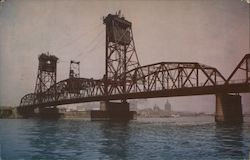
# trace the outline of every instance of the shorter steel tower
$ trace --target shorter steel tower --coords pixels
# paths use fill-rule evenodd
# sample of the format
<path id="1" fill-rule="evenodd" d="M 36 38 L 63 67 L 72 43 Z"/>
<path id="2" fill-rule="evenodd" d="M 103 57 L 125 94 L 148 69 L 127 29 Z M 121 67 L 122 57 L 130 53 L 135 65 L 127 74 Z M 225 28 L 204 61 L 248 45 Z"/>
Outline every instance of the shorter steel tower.
<path id="1" fill-rule="evenodd" d="M 80 64 L 79 60 L 78 62 L 71 60 L 70 63 L 70 67 L 69 78 L 80 78 Z"/>
<path id="2" fill-rule="evenodd" d="M 74 94 L 79 94 L 80 92 L 80 62 L 78 61 L 79 62 L 73 61 L 71 59 L 70 63 L 69 78 L 67 81 L 67 89 L 69 93 Z"/>
<path id="3" fill-rule="evenodd" d="M 56 84 L 57 68 L 57 64 L 58 58 L 55 56 L 49 54 L 49 52 L 45 53 L 43 53 L 38 57 L 39 61 L 38 72 L 36 81 L 35 92 L 34 92 L 36 96 L 35 101 L 38 101 L 38 103 L 42 103 L 45 98 L 46 97 L 50 97 L 55 100 L 56 100 Z"/>

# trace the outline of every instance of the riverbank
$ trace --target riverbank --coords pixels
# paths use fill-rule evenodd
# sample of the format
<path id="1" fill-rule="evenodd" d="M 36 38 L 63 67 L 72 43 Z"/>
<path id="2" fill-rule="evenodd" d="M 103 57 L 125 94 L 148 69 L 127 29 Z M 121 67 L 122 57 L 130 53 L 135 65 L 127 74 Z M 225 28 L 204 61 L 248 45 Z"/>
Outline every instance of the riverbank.
<path id="1" fill-rule="evenodd" d="M 8 106 L 4 107 L 0 107 L 0 119 L 8 118 L 9 119 L 13 119 L 22 118 L 22 116 L 18 114 L 17 109 L 17 107 L 13 107 Z"/>

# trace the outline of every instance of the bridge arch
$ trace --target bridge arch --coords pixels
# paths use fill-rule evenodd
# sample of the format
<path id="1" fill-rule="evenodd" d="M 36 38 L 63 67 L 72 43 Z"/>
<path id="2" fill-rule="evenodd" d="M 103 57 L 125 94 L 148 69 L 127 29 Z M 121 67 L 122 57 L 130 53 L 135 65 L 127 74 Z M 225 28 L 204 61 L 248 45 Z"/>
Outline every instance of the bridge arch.
<path id="1" fill-rule="evenodd" d="M 152 64 L 135 68 L 125 73 L 126 77 L 126 93 L 151 91 L 175 89 L 187 87 L 195 87 L 214 86 L 225 83 L 226 79 L 224 77 L 216 68 L 194 62 L 162 62 L 158 63 Z M 114 78 L 114 81 L 106 82 L 109 84 L 108 91 L 108 95 L 117 94 L 122 94 L 123 80 L 123 74 Z"/>

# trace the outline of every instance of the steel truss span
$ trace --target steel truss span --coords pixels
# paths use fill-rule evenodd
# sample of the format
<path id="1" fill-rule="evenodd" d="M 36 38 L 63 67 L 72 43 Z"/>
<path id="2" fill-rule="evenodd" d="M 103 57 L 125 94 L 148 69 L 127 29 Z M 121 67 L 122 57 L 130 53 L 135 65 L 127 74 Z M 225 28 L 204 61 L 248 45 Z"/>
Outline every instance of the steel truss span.
<path id="1" fill-rule="evenodd" d="M 49 106 L 85 102 L 108 100 L 119 100 L 124 98 L 129 99 L 178 96 L 199 95 L 214 94 L 222 92 L 234 93 L 245 92 L 250 92 L 249 86 L 250 72 L 249 66 L 250 60 L 250 54 L 247 54 L 241 61 L 227 80 L 222 75 L 216 68 L 197 63 L 179 62 L 164 62 L 138 67 L 126 72 L 126 91 L 123 90 L 124 76 L 118 76 L 115 80 L 111 79 L 106 82 L 105 78 L 97 80 L 96 79 L 78 78 L 71 78 L 63 80 L 50 87 L 47 91 L 39 94 L 40 100 L 36 94 L 33 93 L 25 95 L 21 100 L 20 106 L 31 106 L 35 107 L 40 106 Z M 231 83 L 231 79 L 238 70 L 242 70 L 244 75 L 246 76 L 244 81 L 239 83 Z M 108 89 L 107 95 L 105 92 L 105 83 L 107 83 Z"/>

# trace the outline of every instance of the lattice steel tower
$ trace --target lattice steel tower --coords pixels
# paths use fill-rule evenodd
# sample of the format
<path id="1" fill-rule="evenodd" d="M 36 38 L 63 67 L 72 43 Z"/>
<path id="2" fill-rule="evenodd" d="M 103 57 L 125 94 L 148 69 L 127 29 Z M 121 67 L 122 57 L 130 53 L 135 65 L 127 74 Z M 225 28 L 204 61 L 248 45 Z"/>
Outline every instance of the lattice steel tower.
<path id="1" fill-rule="evenodd" d="M 80 78 L 80 64 L 79 60 L 78 62 L 71 60 L 70 63 L 70 64 L 69 78 Z"/>
<path id="2" fill-rule="evenodd" d="M 126 93 L 126 82 L 133 77 L 129 77 L 129 75 L 126 75 L 126 72 L 132 69 L 136 68 L 140 66 L 138 58 L 136 52 L 135 45 L 132 32 L 132 23 L 126 20 L 121 16 L 119 10 L 119 13 L 114 15 L 110 14 L 102 20 L 106 26 L 106 41 L 105 68 L 105 94 L 120 93 Z"/>
<path id="3" fill-rule="evenodd" d="M 45 53 L 47 54 L 43 53 L 41 54 L 38 59 L 39 59 L 38 73 L 36 83 L 35 89 L 36 99 L 39 102 L 37 103 L 41 103 L 45 97 L 56 98 L 56 84 L 57 66 L 57 62 L 58 58 L 55 56 L 49 54 L 49 52 Z"/>
<path id="4" fill-rule="evenodd" d="M 69 93 L 74 94 L 79 94 L 80 92 L 80 78 L 79 80 L 80 76 L 80 62 L 78 61 L 79 62 L 73 61 L 71 59 L 70 63 L 69 78 L 67 81 L 67 89 Z"/>

